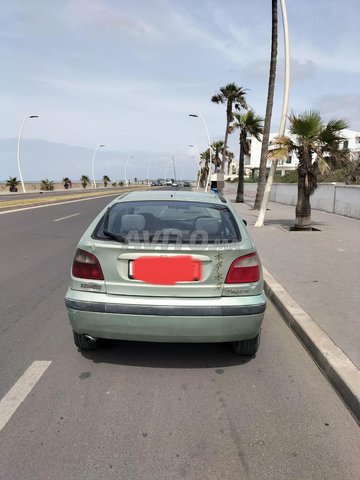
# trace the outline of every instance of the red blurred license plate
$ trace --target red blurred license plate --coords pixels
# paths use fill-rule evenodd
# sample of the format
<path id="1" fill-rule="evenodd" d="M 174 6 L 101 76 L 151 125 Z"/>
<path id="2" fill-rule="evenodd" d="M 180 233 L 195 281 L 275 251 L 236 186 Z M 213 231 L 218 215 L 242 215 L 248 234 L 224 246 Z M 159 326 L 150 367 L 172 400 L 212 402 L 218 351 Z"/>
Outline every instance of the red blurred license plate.
<path id="1" fill-rule="evenodd" d="M 190 256 L 174 256 L 168 257 L 162 256 L 156 257 L 150 256 L 148 257 L 144 256 L 129 262 L 129 277 L 138 280 L 148 283 L 160 285 L 174 285 L 178 282 L 184 282 L 201 281 L 202 267 L 201 261 L 195 260 Z"/>

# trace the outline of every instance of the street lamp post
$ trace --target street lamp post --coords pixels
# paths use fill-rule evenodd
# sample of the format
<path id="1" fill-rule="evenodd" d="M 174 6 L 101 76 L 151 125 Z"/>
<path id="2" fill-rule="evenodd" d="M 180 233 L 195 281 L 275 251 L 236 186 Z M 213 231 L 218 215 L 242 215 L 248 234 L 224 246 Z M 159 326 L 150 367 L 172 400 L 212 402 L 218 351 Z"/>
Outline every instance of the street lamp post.
<path id="1" fill-rule="evenodd" d="M 94 153 L 92 159 L 92 174 L 93 188 L 96 189 L 96 183 L 94 173 L 94 162 L 95 158 L 98 148 L 105 147 L 105 145 L 103 144 L 97 144 L 95 148 Z"/>
<path id="2" fill-rule="evenodd" d="M 208 186 L 211 174 L 212 160 L 212 151 L 211 142 L 207 126 L 206 125 L 205 121 L 200 111 L 198 109 L 198 114 L 189 114 L 190 117 L 199 118 L 201 119 L 207 136 L 209 149 L 210 164 L 209 167 L 208 177 L 206 181 L 205 188 L 205 192 L 207 192 L 208 188 Z"/>
<path id="3" fill-rule="evenodd" d="M 169 168 L 170 162 L 173 160 L 169 160 L 166 165 L 165 174 L 165 176 L 164 179 L 166 183 L 167 178 L 168 166 Z"/>
<path id="4" fill-rule="evenodd" d="M 281 119 L 278 137 L 284 136 L 285 132 L 286 122 L 288 109 L 290 82 L 290 51 L 289 32 L 286 2 L 285 0 L 280 0 L 282 16 L 284 43 L 285 65 L 285 69 L 284 86 Z M 270 169 L 258 217 L 257 221 L 255 223 L 255 227 L 263 227 L 265 216 L 270 194 L 277 165 L 277 160 L 273 160 Z"/>
<path id="5" fill-rule="evenodd" d="M 26 193 L 26 191 L 22 175 L 20 163 L 20 146 L 21 138 L 24 128 L 27 119 L 30 118 L 30 119 L 35 118 L 39 118 L 39 116 L 37 115 L 29 115 L 30 111 L 30 109 L 26 114 L 22 123 L 21 128 L 19 134 L 17 148 L 17 162 L 20 179 L 22 186 L 23 192 Z"/>
<path id="6" fill-rule="evenodd" d="M 195 146 L 195 145 L 190 144 L 188 146 L 193 148 L 197 155 L 197 178 L 197 185 L 196 189 L 198 190 L 200 185 L 200 179 L 201 171 L 200 166 L 201 160 L 200 155 L 198 150 Z M 195 159 L 195 155 L 193 158 Z"/>
<path id="7" fill-rule="evenodd" d="M 150 167 L 152 166 L 153 162 L 151 161 L 149 161 L 147 172 L 147 184 L 149 187 L 149 175 Z"/>
<path id="8" fill-rule="evenodd" d="M 172 160 L 173 166 L 174 176 L 174 180 L 176 183 L 176 172 L 175 161 L 175 157 L 173 154 Z"/>
<path id="9" fill-rule="evenodd" d="M 126 160 L 125 167 L 124 175 L 125 179 L 125 184 L 126 186 L 128 182 L 127 177 L 127 171 L 128 163 L 131 158 L 132 158 L 134 157 L 130 154 L 129 154 Z"/>

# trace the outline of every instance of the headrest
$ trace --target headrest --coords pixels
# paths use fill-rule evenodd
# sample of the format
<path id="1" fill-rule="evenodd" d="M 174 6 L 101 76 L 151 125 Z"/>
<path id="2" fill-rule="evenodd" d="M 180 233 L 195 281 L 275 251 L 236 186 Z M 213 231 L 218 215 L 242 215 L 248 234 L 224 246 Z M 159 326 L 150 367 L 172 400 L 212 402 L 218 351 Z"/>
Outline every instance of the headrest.
<path id="1" fill-rule="evenodd" d="M 217 233 L 219 229 L 219 220 L 215 218 L 209 218 L 211 217 L 207 218 L 200 218 L 196 219 L 195 224 L 195 229 L 198 230 L 202 230 L 207 232 L 208 234 L 213 235 Z"/>
<path id="2" fill-rule="evenodd" d="M 137 214 L 124 214 L 121 218 L 121 231 L 126 232 L 133 231 L 131 230 L 140 231 L 144 230 L 145 226 L 145 219 L 143 215 Z"/>

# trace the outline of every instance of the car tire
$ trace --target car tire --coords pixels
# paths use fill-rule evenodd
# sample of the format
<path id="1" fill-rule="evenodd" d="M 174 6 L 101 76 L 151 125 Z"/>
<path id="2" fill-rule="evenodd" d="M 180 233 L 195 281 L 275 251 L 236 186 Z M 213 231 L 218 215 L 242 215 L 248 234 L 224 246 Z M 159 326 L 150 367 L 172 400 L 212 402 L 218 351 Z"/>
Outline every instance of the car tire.
<path id="1" fill-rule="evenodd" d="M 250 356 L 254 356 L 258 350 L 260 343 L 261 332 L 259 332 L 257 336 L 255 338 L 246 340 L 232 342 L 233 351 L 238 355 Z"/>
<path id="2" fill-rule="evenodd" d="M 98 346 L 98 340 L 91 340 L 83 334 L 79 334 L 73 331 L 74 342 L 77 347 L 81 350 L 87 351 L 90 350 L 95 350 Z"/>

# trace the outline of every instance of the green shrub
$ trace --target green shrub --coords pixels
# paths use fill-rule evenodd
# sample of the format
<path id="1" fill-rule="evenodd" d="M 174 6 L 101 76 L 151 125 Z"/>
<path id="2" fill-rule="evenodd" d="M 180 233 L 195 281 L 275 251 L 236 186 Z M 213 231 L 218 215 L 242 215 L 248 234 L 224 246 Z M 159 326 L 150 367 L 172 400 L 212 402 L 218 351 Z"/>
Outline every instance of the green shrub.
<path id="1" fill-rule="evenodd" d="M 347 169 L 348 168 L 339 168 L 341 169 L 336 169 L 325 174 L 319 174 L 317 175 L 318 183 L 325 183 L 336 182 L 343 183 L 346 181 Z"/>
<path id="2" fill-rule="evenodd" d="M 285 175 L 281 176 L 281 174 L 278 175 L 278 173 L 274 178 L 274 182 L 277 183 L 298 183 L 298 174 L 296 170 L 294 170 L 292 171 L 286 172 Z"/>
<path id="3" fill-rule="evenodd" d="M 46 178 L 47 179 L 41 180 L 40 190 L 50 191 L 54 190 L 54 182 Z"/>
<path id="4" fill-rule="evenodd" d="M 359 153 L 358 157 L 351 161 L 347 169 L 346 176 L 346 180 L 345 180 L 347 184 L 355 184 L 359 185 L 360 183 L 360 155 Z"/>

